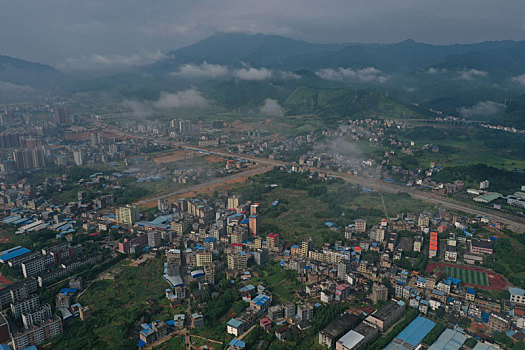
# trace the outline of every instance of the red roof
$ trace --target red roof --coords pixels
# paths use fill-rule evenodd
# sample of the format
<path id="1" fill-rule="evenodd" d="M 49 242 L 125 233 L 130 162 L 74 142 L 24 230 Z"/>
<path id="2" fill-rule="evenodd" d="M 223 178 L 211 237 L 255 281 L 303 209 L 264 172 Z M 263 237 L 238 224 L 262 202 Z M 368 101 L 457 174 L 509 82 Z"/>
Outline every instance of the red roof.
<path id="1" fill-rule="evenodd" d="M 279 237 L 279 234 L 275 233 L 271 233 L 266 237 L 275 238 Z"/>

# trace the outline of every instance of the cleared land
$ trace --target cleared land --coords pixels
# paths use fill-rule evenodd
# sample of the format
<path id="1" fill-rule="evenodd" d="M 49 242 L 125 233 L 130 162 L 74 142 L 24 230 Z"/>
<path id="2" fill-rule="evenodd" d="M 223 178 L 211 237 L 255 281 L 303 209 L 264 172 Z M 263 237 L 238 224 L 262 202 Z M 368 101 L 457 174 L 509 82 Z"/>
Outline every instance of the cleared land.
<path id="1" fill-rule="evenodd" d="M 193 151 L 187 150 L 179 150 L 175 151 L 172 151 L 168 153 L 163 153 L 163 154 L 156 157 L 154 159 L 156 163 L 167 163 L 174 162 L 191 158 L 202 156 L 202 154 L 199 154 Z"/>

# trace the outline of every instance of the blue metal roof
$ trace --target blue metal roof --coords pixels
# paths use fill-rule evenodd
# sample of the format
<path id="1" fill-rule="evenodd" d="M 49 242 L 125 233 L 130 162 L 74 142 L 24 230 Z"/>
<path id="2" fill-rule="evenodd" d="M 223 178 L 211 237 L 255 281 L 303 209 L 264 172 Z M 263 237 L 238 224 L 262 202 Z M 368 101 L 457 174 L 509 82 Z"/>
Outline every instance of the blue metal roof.
<path id="1" fill-rule="evenodd" d="M 428 350 L 459 350 L 468 337 L 458 332 L 451 329 L 446 329 Z"/>
<path id="2" fill-rule="evenodd" d="M 266 295 L 260 294 L 254 298 L 252 302 L 257 305 L 260 306 L 264 305 L 265 303 L 269 301 L 269 299 Z"/>
<path id="3" fill-rule="evenodd" d="M 228 325 L 235 328 L 239 328 L 243 323 L 242 321 L 238 320 L 239 319 L 232 318 L 227 322 L 227 326 Z"/>
<path id="4" fill-rule="evenodd" d="M 59 291 L 59 292 L 65 295 L 76 293 L 79 290 L 76 288 L 64 288 Z"/>
<path id="5" fill-rule="evenodd" d="M 416 347 L 423 339 L 434 327 L 436 323 L 424 317 L 419 316 L 415 319 L 406 327 L 403 330 L 396 338 L 400 339 Z"/>
<path id="6" fill-rule="evenodd" d="M 30 252 L 30 250 L 26 248 L 19 246 L 18 247 L 12 248 L 1 253 L 0 254 L 0 261 L 2 262 L 6 262 L 12 259 L 28 253 Z"/>
<path id="7" fill-rule="evenodd" d="M 246 343 L 241 340 L 237 339 L 232 339 L 230 343 L 229 342 L 229 346 L 232 346 L 240 348 L 244 348 L 246 345 Z"/>

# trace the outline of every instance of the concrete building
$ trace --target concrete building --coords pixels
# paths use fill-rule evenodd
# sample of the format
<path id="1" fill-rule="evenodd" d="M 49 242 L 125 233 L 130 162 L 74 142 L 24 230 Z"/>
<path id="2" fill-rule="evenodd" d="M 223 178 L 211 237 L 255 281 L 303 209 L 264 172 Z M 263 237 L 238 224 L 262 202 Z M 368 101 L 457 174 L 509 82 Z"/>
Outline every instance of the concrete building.
<path id="1" fill-rule="evenodd" d="M 235 196 L 233 196 L 228 198 L 227 209 L 229 209 L 236 210 L 239 205 L 239 198 Z"/>
<path id="2" fill-rule="evenodd" d="M 198 312 L 197 313 L 193 313 L 191 319 L 192 317 L 192 328 L 198 328 L 204 326 L 204 318 L 202 314 L 203 313 Z"/>
<path id="3" fill-rule="evenodd" d="M 360 323 L 355 329 L 348 332 L 336 342 L 336 350 L 356 350 L 365 349 L 367 344 L 378 334 L 378 330 L 364 323 Z"/>
<path id="4" fill-rule="evenodd" d="M 523 305 L 525 305 L 525 290 L 521 289 L 522 288 L 509 287 L 510 299 L 511 302 Z"/>
<path id="5" fill-rule="evenodd" d="M 273 233 L 271 233 L 267 235 L 267 247 L 270 252 L 275 252 L 279 251 L 279 234 Z"/>
<path id="6" fill-rule="evenodd" d="M 238 252 L 233 252 L 228 254 L 227 261 L 227 265 L 229 270 L 245 270 L 247 267 L 248 256 L 247 256 L 246 252 L 242 251 Z"/>
<path id="7" fill-rule="evenodd" d="M 158 231 L 154 230 L 152 231 L 148 231 L 147 235 L 148 239 L 148 245 L 153 248 L 161 246 L 162 242 L 162 235 L 161 231 Z"/>
<path id="8" fill-rule="evenodd" d="M 257 235 L 259 232 L 259 221 L 257 215 L 250 215 L 249 220 L 249 233 L 254 236 L 258 236 Z"/>
<path id="9" fill-rule="evenodd" d="M 367 221 L 364 219 L 356 219 L 354 222 L 356 232 L 362 233 L 366 232 L 367 225 Z"/>
<path id="10" fill-rule="evenodd" d="M 494 314 L 491 314 L 487 325 L 490 330 L 495 331 L 499 331 L 504 333 L 510 329 L 511 323 L 509 319 L 505 317 Z"/>
<path id="11" fill-rule="evenodd" d="M 58 335 L 62 334 L 62 322 L 60 317 L 56 316 L 36 326 L 33 326 L 28 329 L 25 329 L 20 332 L 15 333 L 11 335 L 13 344 L 14 350 L 21 350 L 26 348 L 32 345 L 38 345 Z"/>
<path id="12" fill-rule="evenodd" d="M 25 328 L 29 328 L 32 326 L 40 324 L 47 320 L 51 318 L 52 316 L 51 308 L 49 304 L 44 304 L 39 308 L 32 311 L 28 312 L 22 314 L 22 320 Z"/>
<path id="13" fill-rule="evenodd" d="M 27 298 L 18 302 L 11 304 L 11 311 L 15 319 L 18 319 L 22 317 L 22 315 L 31 311 L 34 310 L 40 306 L 39 297 L 36 295 L 32 295 Z"/>
<path id="14" fill-rule="evenodd" d="M 84 155 L 82 150 L 74 150 L 73 153 L 74 162 L 76 166 L 80 166 L 84 165 Z"/>
<path id="15" fill-rule="evenodd" d="M 137 206 L 133 205 L 128 205 L 121 207 L 117 208 L 115 213 L 116 217 L 116 220 L 120 223 L 124 225 L 131 226 L 139 219 L 139 211 Z"/>
<path id="16" fill-rule="evenodd" d="M 308 304 L 302 304 L 297 307 L 297 316 L 302 320 L 306 320 L 308 321 L 312 319 L 313 318 L 314 308 L 312 305 Z"/>
<path id="17" fill-rule="evenodd" d="M 53 256 L 47 255 L 49 256 L 43 256 L 32 259 L 21 263 L 21 266 L 24 277 L 27 278 L 30 276 L 38 274 L 44 271 L 51 265 L 55 262 Z"/>
<path id="18" fill-rule="evenodd" d="M 397 301 L 391 298 L 383 307 L 376 311 L 365 319 L 365 322 L 371 326 L 375 327 L 382 332 L 389 328 L 393 324 L 402 316 L 405 309 L 406 305 L 403 301 Z"/>
<path id="19" fill-rule="evenodd" d="M 374 284 L 372 288 L 372 292 L 371 297 L 373 303 L 376 304 L 380 301 L 387 301 L 388 299 L 388 288 L 385 286 L 381 284 Z"/>
<path id="20" fill-rule="evenodd" d="M 322 330 L 319 334 L 319 344 L 323 345 L 329 348 L 334 348 L 337 340 L 344 334 L 357 325 L 361 320 L 359 317 L 353 314 L 344 313 L 340 318 L 332 322 Z"/>
<path id="21" fill-rule="evenodd" d="M 471 241 L 470 248 L 470 252 L 474 254 L 483 254 L 492 255 L 493 253 L 493 245 L 491 241 L 487 240 L 477 239 L 473 238 Z"/>

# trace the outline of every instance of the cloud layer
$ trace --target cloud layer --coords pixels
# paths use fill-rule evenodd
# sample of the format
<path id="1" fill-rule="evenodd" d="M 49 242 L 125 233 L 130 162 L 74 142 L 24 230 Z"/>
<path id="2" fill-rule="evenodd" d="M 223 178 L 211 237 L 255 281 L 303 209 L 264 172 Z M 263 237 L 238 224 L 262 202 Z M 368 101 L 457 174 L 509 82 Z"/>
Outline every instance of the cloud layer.
<path id="1" fill-rule="evenodd" d="M 301 76 L 295 73 L 287 71 L 281 71 L 269 69 L 264 67 L 256 68 L 247 66 L 237 69 L 231 69 L 224 65 L 212 64 L 205 62 L 201 64 L 190 63 L 180 66 L 177 71 L 170 73 L 170 76 L 177 77 L 193 78 L 214 79 L 228 77 L 232 77 L 238 80 L 251 81 L 262 81 L 271 79 L 296 80 L 301 79 Z"/>
<path id="2" fill-rule="evenodd" d="M 203 108 L 209 105 L 209 101 L 197 90 L 192 88 L 192 89 L 185 90 L 174 93 L 162 92 L 156 101 L 148 101 L 144 102 L 133 100 L 125 100 L 120 104 L 124 109 L 130 112 L 133 117 L 142 118 L 148 117 L 160 112 L 173 109 L 196 109 Z"/>
<path id="3" fill-rule="evenodd" d="M 522 85 L 525 85 L 525 74 L 523 74 L 521 75 L 512 77 L 511 79 L 512 81 Z"/>
<path id="4" fill-rule="evenodd" d="M 267 100 L 266 98 L 264 105 L 261 107 L 260 111 L 263 115 L 271 117 L 280 117 L 284 116 L 284 111 L 282 107 L 280 105 L 277 100 L 272 99 L 268 98 Z"/>
<path id="5" fill-rule="evenodd" d="M 460 76 L 459 77 L 460 79 L 469 81 L 473 80 L 477 78 L 484 77 L 487 75 L 487 72 L 475 69 L 471 69 L 469 70 L 465 70 L 460 72 Z"/>
<path id="6" fill-rule="evenodd" d="M 382 75 L 382 71 L 373 67 L 369 67 L 361 69 L 355 70 L 351 68 L 344 68 L 340 67 L 336 69 L 330 68 L 319 70 L 316 74 L 320 77 L 327 80 L 340 81 L 365 82 L 375 82 L 384 83 L 389 79 L 386 76 Z"/>
<path id="7" fill-rule="evenodd" d="M 199 65 L 193 64 L 186 64 L 181 66 L 178 71 L 172 73 L 169 75 L 175 76 L 179 76 L 189 78 L 217 78 L 225 76 L 229 74 L 229 69 L 225 66 L 214 64 L 208 64 L 207 62 L 203 62 L 203 63 Z"/>
<path id="8" fill-rule="evenodd" d="M 461 116 L 465 118 L 472 119 L 478 118 L 483 119 L 495 117 L 502 115 L 505 111 L 506 105 L 492 101 L 482 101 L 470 107 L 464 107 L 460 108 L 459 112 Z"/>
<path id="9" fill-rule="evenodd" d="M 290 0 L 284 3 L 277 0 L 258 1 L 254 0 L 150 1 L 104 0 L 76 1 L 52 0 L 25 0 L 21 1 L 3 1 L 0 13 L 0 52 L 12 56 L 53 64 L 68 58 L 90 57 L 96 53 L 108 57 L 116 55 L 127 57 L 143 50 L 147 52 L 168 51 L 202 39 L 217 32 L 239 32 L 276 34 L 314 42 L 397 42 L 410 38 L 417 41 L 437 43 L 474 42 L 489 40 L 514 39 L 519 40 L 523 38 L 523 22 L 525 8 L 520 0 L 465 0 L 460 2 L 456 0 L 428 1 L 400 0 L 394 2 L 382 0 L 328 0 L 323 2 L 311 0 Z"/>
<path id="10" fill-rule="evenodd" d="M 272 70 L 265 68 L 240 68 L 242 69 L 237 69 L 233 71 L 234 77 L 240 80 L 256 81 L 260 81 L 270 79 L 272 76 Z"/>
<path id="11" fill-rule="evenodd" d="M 159 50 L 149 52 L 143 51 L 139 53 L 132 54 L 128 56 L 124 55 L 107 55 L 95 54 L 73 58 L 69 58 L 63 61 L 58 62 L 57 66 L 63 70 L 93 70 L 116 69 L 125 69 L 129 68 L 153 63 L 165 57 L 164 54 Z"/>

